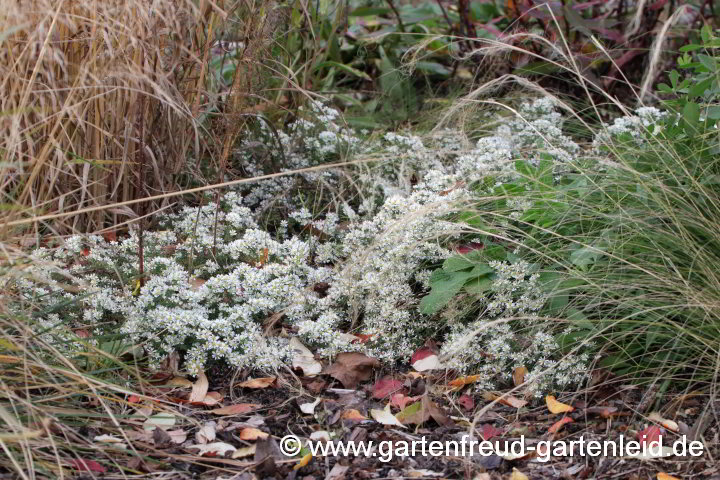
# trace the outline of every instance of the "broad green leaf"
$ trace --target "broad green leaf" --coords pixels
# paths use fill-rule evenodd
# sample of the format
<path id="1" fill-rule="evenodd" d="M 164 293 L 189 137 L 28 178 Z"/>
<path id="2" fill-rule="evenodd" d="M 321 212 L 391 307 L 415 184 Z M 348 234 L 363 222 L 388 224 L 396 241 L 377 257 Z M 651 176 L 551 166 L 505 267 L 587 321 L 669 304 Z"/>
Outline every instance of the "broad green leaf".
<path id="1" fill-rule="evenodd" d="M 700 113 L 700 109 L 698 104 L 693 102 L 687 102 L 683 109 L 683 118 L 686 126 L 685 131 L 691 133 L 687 131 L 695 128 L 699 122 Z"/>
<path id="2" fill-rule="evenodd" d="M 390 13 L 390 9 L 386 7 L 359 7 L 350 12 L 349 16 L 357 17 L 361 17 L 379 15 L 384 15 Z"/>

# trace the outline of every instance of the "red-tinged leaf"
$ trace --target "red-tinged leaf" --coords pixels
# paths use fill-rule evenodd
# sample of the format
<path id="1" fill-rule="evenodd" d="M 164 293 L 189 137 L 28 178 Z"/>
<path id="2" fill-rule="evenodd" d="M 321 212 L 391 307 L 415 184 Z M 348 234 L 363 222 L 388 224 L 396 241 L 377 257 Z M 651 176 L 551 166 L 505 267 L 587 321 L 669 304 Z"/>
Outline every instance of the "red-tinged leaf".
<path id="1" fill-rule="evenodd" d="M 433 350 L 428 347 L 422 347 L 416 351 L 412 356 L 410 362 L 411 365 L 418 361 L 437 354 Z"/>
<path id="2" fill-rule="evenodd" d="M 117 235 L 115 231 L 108 231 L 110 232 L 105 232 L 103 235 L 105 241 L 109 242 L 113 242 L 117 241 Z"/>
<path id="3" fill-rule="evenodd" d="M 242 403 L 238 404 L 235 404 L 215 409 L 209 412 L 218 415 L 239 415 L 247 413 L 251 411 L 260 407 L 260 404 L 253 404 Z"/>
<path id="4" fill-rule="evenodd" d="M 81 471 L 92 472 L 105 473 L 107 470 L 103 465 L 98 462 L 93 460 L 79 459 L 71 459 L 70 464 L 77 470 Z"/>
<path id="5" fill-rule="evenodd" d="M 478 242 L 470 242 L 465 244 L 459 245 L 455 247 L 455 251 L 460 254 L 467 254 L 475 250 L 483 249 L 485 244 Z"/>
<path id="6" fill-rule="evenodd" d="M 133 394 L 128 397 L 127 400 L 130 403 L 138 403 L 141 401 L 141 397 L 138 396 Z"/>
<path id="7" fill-rule="evenodd" d="M 458 398 L 457 402 L 464 408 L 469 411 L 473 410 L 475 405 L 474 399 L 469 395 L 465 394 L 463 394 Z"/>
<path id="8" fill-rule="evenodd" d="M 403 410 L 406 408 L 407 404 L 416 401 L 418 397 L 409 397 L 402 393 L 396 393 L 391 396 L 390 400 L 390 404 L 396 407 L 401 410 Z"/>
<path id="9" fill-rule="evenodd" d="M 659 441 L 661 436 L 663 432 L 663 428 L 653 425 L 638 432 L 635 438 L 643 445 L 649 446 Z"/>
<path id="10" fill-rule="evenodd" d="M 354 334 L 354 336 L 358 338 L 357 339 L 352 341 L 351 344 L 364 344 L 370 341 L 371 339 L 375 334 Z"/>
<path id="11" fill-rule="evenodd" d="M 568 417 L 563 417 L 562 419 L 554 423 L 548 430 L 549 433 L 555 433 L 559 431 L 565 424 L 573 422 L 572 418 Z"/>
<path id="12" fill-rule="evenodd" d="M 82 255 L 86 257 L 90 255 L 90 249 L 88 248 L 84 248 L 82 251 Z"/>
<path id="13" fill-rule="evenodd" d="M 85 329 L 75 329 L 77 330 L 73 330 L 73 331 L 77 337 L 82 338 L 89 338 L 91 335 L 89 331 Z"/>
<path id="14" fill-rule="evenodd" d="M 493 437 L 502 435 L 505 432 L 501 429 L 499 429 L 494 426 L 490 424 L 482 424 L 480 428 L 480 432 L 483 439 L 487 441 L 493 438 Z"/>
<path id="15" fill-rule="evenodd" d="M 404 385 L 402 381 L 388 377 L 384 377 L 377 381 L 373 387 L 373 391 L 372 394 L 373 398 L 380 400 L 385 398 L 401 390 Z"/>
<path id="16" fill-rule="evenodd" d="M 447 384 L 455 390 L 460 389 L 466 385 L 471 384 L 475 382 L 480 379 L 480 375 L 471 375 L 454 379 Z"/>

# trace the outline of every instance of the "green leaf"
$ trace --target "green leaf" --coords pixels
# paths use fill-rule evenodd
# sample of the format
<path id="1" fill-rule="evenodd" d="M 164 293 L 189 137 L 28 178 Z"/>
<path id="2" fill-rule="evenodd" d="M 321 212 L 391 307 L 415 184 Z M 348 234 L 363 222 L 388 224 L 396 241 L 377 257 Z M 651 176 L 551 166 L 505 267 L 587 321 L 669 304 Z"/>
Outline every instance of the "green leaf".
<path id="1" fill-rule="evenodd" d="M 677 70 L 672 70 L 669 74 L 670 81 L 673 88 L 677 88 L 678 81 L 680 77 L 679 72 L 678 74 Z"/>
<path id="2" fill-rule="evenodd" d="M 707 115 L 709 119 L 716 120 L 720 119 L 720 106 L 716 105 L 712 105 L 714 106 L 709 106 L 707 111 Z"/>
<path id="3" fill-rule="evenodd" d="M 429 294 L 422 298 L 419 305 L 420 312 L 428 315 L 432 315 L 438 311 L 453 299 L 462 289 L 467 280 L 475 276 L 470 272 L 447 272 L 444 270 L 438 269 L 433 272 L 430 279 L 431 290 Z"/>
<path id="4" fill-rule="evenodd" d="M 426 73 L 445 76 L 449 76 L 452 71 L 445 66 L 437 62 L 425 61 L 419 61 L 415 63 L 416 69 Z"/>
<path id="5" fill-rule="evenodd" d="M 694 129 L 699 122 L 700 112 L 700 108 L 698 104 L 693 102 L 687 102 L 683 109 L 683 119 L 685 123 L 685 129 L 687 133 L 692 133 L 688 130 Z"/>
<path id="6" fill-rule="evenodd" d="M 384 15 L 390 13 L 390 9 L 386 7 L 360 7 L 349 13 L 349 16 L 358 17 L 362 17 L 378 15 Z"/>
<path id="7" fill-rule="evenodd" d="M 324 61 L 315 66 L 314 71 L 327 67 L 334 67 L 339 69 L 354 76 L 362 78 L 369 81 L 371 80 L 371 77 L 366 73 L 350 66 L 345 64 L 333 61 Z"/>
<path id="8" fill-rule="evenodd" d="M 464 290 L 468 293 L 476 295 L 480 295 L 487 291 L 491 289 L 493 281 L 491 278 L 485 276 L 469 280 L 464 286 Z"/>

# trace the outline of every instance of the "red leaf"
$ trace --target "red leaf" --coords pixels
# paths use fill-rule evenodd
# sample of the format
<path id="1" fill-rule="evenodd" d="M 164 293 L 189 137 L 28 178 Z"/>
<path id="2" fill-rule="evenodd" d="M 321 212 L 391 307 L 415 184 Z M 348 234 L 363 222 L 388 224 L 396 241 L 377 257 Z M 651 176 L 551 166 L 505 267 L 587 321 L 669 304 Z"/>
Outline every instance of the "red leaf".
<path id="1" fill-rule="evenodd" d="M 410 363 L 411 365 L 418 361 L 428 357 L 432 355 L 437 355 L 434 351 L 428 347 L 421 347 L 412 355 Z"/>
<path id="2" fill-rule="evenodd" d="M 455 249 L 456 252 L 460 254 L 465 254 L 469 253 L 474 250 L 483 249 L 485 244 L 478 242 L 469 242 L 469 243 L 457 246 Z"/>
<path id="3" fill-rule="evenodd" d="M 562 419 L 554 423 L 548 430 L 549 433 L 555 433 L 559 431 L 562 427 L 565 424 L 573 422 L 572 418 L 568 417 L 563 417 Z"/>
<path id="4" fill-rule="evenodd" d="M 80 471 L 97 472 L 101 473 L 105 473 L 107 470 L 103 465 L 93 460 L 77 459 L 71 459 L 70 463 L 74 468 Z"/>
<path id="5" fill-rule="evenodd" d="M 663 432 L 663 428 L 653 425 L 652 425 L 637 433 L 636 437 L 639 442 L 644 445 L 649 446 L 654 443 L 659 441 L 661 436 Z"/>
<path id="6" fill-rule="evenodd" d="M 502 434 L 505 432 L 502 430 L 497 428 L 490 424 L 481 424 L 481 434 L 484 440 L 489 440 L 494 437 Z"/>
<path id="7" fill-rule="evenodd" d="M 374 385 L 372 394 L 373 398 L 378 399 L 382 399 L 387 397 L 392 394 L 397 392 L 403 388 L 403 382 L 399 380 L 394 379 L 390 377 L 383 377 Z"/>
<path id="8" fill-rule="evenodd" d="M 141 399 L 138 395 L 133 395 L 135 394 L 128 396 L 127 401 L 130 403 L 138 403 L 142 400 Z"/>
<path id="9" fill-rule="evenodd" d="M 354 336 L 358 339 L 351 341 L 351 344 L 364 344 L 368 342 L 375 334 L 354 334 Z"/>
<path id="10" fill-rule="evenodd" d="M 458 399 L 458 403 L 464 408 L 469 411 L 474 409 L 475 404 L 474 399 L 470 396 L 466 394 L 462 394 Z"/>
<path id="11" fill-rule="evenodd" d="M 82 255 L 87 257 L 88 256 L 90 255 L 90 249 L 88 248 L 84 248 L 82 251 Z"/>
<path id="12" fill-rule="evenodd" d="M 420 397 L 409 397 L 401 393 L 396 393 L 391 396 L 390 401 L 391 405 L 395 406 L 401 410 L 405 409 L 408 403 L 416 401 Z"/>

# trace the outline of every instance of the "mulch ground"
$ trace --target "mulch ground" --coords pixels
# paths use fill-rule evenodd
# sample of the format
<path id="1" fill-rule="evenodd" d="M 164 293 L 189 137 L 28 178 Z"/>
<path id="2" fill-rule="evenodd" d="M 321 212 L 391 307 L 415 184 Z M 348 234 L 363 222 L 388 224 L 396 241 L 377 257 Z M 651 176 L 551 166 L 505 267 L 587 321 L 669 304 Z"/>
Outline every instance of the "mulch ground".
<path id="1" fill-rule="evenodd" d="M 360 362 L 314 376 L 303 376 L 301 371 L 288 371 L 275 377 L 253 378 L 245 372 L 210 371 L 205 379 L 190 380 L 156 374 L 155 381 L 140 394 L 124 399 L 130 414 L 121 424 L 133 448 L 108 450 L 70 462 L 69 473 L 86 478 L 265 479 L 341 480 L 346 479 L 578 479 L 720 479 L 720 429 L 714 413 L 720 406 L 720 400 L 697 393 L 667 395 L 656 403 L 655 389 L 621 382 L 597 371 L 595 385 L 579 393 L 557 393 L 561 413 L 552 413 L 545 399 L 523 399 L 520 388 L 511 395 L 475 391 L 472 377 L 452 378 L 444 371 L 386 371 Z M 497 442 L 499 446 L 525 438 L 526 445 L 535 446 L 544 441 L 619 441 L 651 441 L 661 434 L 667 448 L 684 434 L 702 439 L 704 452 L 700 457 L 680 456 L 637 458 L 625 456 L 550 456 L 549 461 L 542 461 L 546 454 L 508 455 L 398 455 L 388 460 L 388 454 L 375 449 L 369 456 L 307 456 L 307 450 L 292 458 L 280 453 L 280 440 L 291 434 L 303 439 L 364 442 L 381 442 L 460 441 L 465 434 L 470 439 Z M 84 427 L 81 434 L 98 445 L 102 435 L 119 436 L 107 424 Z M 157 421 L 158 415 L 170 415 L 172 422 Z M 390 418 L 381 414 L 390 405 Z"/>

